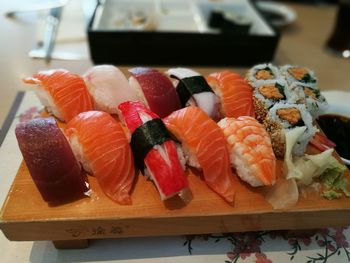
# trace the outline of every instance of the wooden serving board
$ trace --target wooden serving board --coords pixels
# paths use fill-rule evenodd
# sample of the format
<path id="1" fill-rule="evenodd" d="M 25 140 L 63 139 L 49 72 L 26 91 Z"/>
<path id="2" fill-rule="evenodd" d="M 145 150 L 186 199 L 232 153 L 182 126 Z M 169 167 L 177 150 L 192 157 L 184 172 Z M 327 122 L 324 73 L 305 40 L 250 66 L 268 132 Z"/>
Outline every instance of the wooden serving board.
<path id="1" fill-rule="evenodd" d="M 159 194 L 152 183 L 139 174 L 132 196 L 133 204 L 129 206 L 122 206 L 115 203 L 106 197 L 99 187 L 95 178 L 90 176 L 88 178 L 92 191 L 92 196 L 61 205 L 51 206 L 44 202 L 33 182 L 24 161 L 20 167 L 0 214 L 0 227 L 9 240 L 53 240 L 57 248 L 71 248 L 83 246 L 87 244 L 86 240 L 91 239 L 144 236 L 154 236 L 192 234 L 263 230 L 294 229 L 311 229 L 332 226 L 345 226 L 350 225 L 350 198 L 343 198 L 336 200 L 328 201 L 317 195 L 306 198 L 301 196 L 296 206 L 287 210 L 275 210 L 264 200 L 264 188 L 252 188 L 239 180 L 235 202 L 232 207 L 215 193 L 209 189 L 194 170 L 186 169 L 194 198 L 190 203 L 184 206 L 179 200 L 174 199 L 167 202 L 160 201 Z M 278 161 L 278 174 L 282 173 L 282 161 Z M 350 177 L 348 169 L 345 176 Z"/>

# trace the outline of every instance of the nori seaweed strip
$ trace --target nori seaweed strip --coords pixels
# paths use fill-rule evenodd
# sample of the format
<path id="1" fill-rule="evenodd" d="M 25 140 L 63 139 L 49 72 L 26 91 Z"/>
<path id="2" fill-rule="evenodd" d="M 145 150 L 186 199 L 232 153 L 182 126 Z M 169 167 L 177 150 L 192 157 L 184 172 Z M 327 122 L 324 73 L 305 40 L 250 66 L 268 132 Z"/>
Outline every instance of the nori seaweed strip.
<path id="1" fill-rule="evenodd" d="M 179 96 L 181 103 L 182 107 L 185 107 L 187 102 L 192 96 L 193 94 L 205 92 L 213 92 L 203 76 L 191 76 L 193 77 L 182 78 L 184 79 L 179 79 L 179 82 L 176 88 L 176 90 Z"/>
<path id="2" fill-rule="evenodd" d="M 309 73 L 306 73 L 302 78 L 300 81 L 304 83 L 316 83 L 316 79 L 312 77 Z"/>
<path id="3" fill-rule="evenodd" d="M 275 86 L 283 96 L 283 98 L 279 100 L 286 100 L 286 98 L 284 90 L 284 86 L 279 84 L 280 83 L 276 83 Z"/>
<path id="4" fill-rule="evenodd" d="M 130 143 L 133 153 L 136 165 L 143 171 L 144 167 L 144 160 L 147 154 L 155 145 L 159 145 L 171 139 L 170 135 L 161 119 L 157 118 L 146 122 L 137 128 L 133 133 L 131 137 L 131 141 Z"/>
<path id="5" fill-rule="evenodd" d="M 306 126 L 303 120 L 301 118 L 296 125 L 295 123 L 295 126 L 299 127 Z"/>

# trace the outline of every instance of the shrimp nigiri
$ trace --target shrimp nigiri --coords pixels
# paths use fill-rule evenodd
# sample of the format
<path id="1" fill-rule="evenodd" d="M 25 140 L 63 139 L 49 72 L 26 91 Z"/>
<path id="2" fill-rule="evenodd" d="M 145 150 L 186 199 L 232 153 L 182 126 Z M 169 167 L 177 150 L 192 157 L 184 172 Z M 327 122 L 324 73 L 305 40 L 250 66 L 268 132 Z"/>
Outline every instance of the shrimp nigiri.
<path id="1" fill-rule="evenodd" d="M 62 69 L 52 69 L 54 70 L 42 71 L 35 74 L 31 77 L 28 77 L 23 80 L 25 84 L 35 84 L 39 86 L 35 91 L 42 104 L 46 107 L 47 111 L 62 121 L 69 121 L 75 116 L 82 112 L 88 111 L 93 109 L 93 105 L 92 100 L 83 79 L 79 75 L 73 74 L 66 70 Z"/>
<path id="2" fill-rule="evenodd" d="M 232 118 L 224 118 L 217 124 L 222 128 L 227 140 L 229 146 L 231 163 L 235 167 L 239 177 L 253 186 L 270 185 L 274 184 L 276 180 L 276 174 L 275 170 L 276 166 L 276 158 L 273 151 L 270 138 L 263 125 L 253 118 L 248 116 L 243 116 L 236 119 Z"/>
<path id="3" fill-rule="evenodd" d="M 121 204 L 131 204 L 131 199 L 130 194 L 133 184 L 135 176 L 134 162 L 131 149 L 121 124 L 107 113 L 98 111 L 89 111 L 80 114 L 67 123 L 65 129 L 65 133 L 68 138 L 76 157 L 82 164 L 84 169 L 91 174 L 95 176 L 103 192 L 113 200 Z"/>
<path id="4" fill-rule="evenodd" d="M 182 146 L 187 154 L 188 152 L 188 163 L 189 165 L 203 170 L 204 179 L 208 186 L 230 203 L 234 200 L 236 185 L 235 179 L 231 169 L 228 149 L 227 148 L 226 139 L 220 127 L 203 111 L 199 107 L 190 106 L 174 112 L 166 118 L 164 120 L 166 126 L 173 135 L 182 142 Z"/>

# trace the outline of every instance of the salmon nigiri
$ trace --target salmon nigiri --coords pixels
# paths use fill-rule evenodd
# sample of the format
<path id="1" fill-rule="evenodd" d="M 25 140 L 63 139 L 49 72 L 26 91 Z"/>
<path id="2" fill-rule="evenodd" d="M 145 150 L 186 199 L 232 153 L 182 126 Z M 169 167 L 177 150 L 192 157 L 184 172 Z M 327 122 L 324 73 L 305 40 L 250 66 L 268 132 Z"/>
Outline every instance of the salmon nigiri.
<path id="1" fill-rule="evenodd" d="M 47 111 L 55 116 L 59 119 L 67 122 L 77 115 L 82 112 L 88 111 L 93 109 L 93 103 L 83 79 L 80 76 L 63 69 L 52 69 L 54 70 L 42 71 L 35 74 L 31 77 L 26 78 L 22 81 L 27 84 L 35 84 L 39 86 L 35 91 L 42 104 L 46 107 Z"/>
<path id="2" fill-rule="evenodd" d="M 67 123 L 65 129 L 65 133 L 68 138 L 76 157 L 82 164 L 85 170 L 95 176 L 101 188 L 105 194 L 113 200 L 121 204 L 131 204 L 130 194 L 133 184 L 135 176 L 134 162 L 131 149 L 121 124 L 107 113 L 98 111 L 89 111 L 80 114 Z"/>
<path id="3" fill-rule="evenodd" d="M 271 185 L 275 184 L 276 178 L 275 168 L 276 166 L 276 158 L 273 151 L 270 138 L 263 125 L 253 118 L 248 116 L 243 116 L 236 119 L 234 118 L 224 118 L 217 124 L 222 128 L 227 139 L 231 156 L 231 163 L 236 169 L 238 176 L 243 180 L 247 182 L 252 186 Z"/>
<path id="4" fill-rule="evenodd" d="M 253 88 L 249 85 L 247 81 L 242 78 L 239 74 L 229 71 L 223 71 L 221 72 L 213 73 L 206 77 L 206 79 L 213 90 L 219 96 L 221 100 L 221 112 L 222 116 L 227 117 L 251 116 L 254 117 L 253 94 Z"/>
<path id="5" fill-rule="evenodd" d="M 220 128 L 204 111 L 197 107 L 190 106 L 174 112 L 166 118 L 165 117 L 164 122 L 171 133 L 175 135 L 175 137 L 181 141 L 185 152 L 189 154 L 188 164 L 197 168 L 201 168 L 203 171 L 204 178 L 208 186 L 230 203 L 234 200 L 236 186 L 230 165 L 229 152 L 228 152 L 226 140 L 222 130 Z"/>

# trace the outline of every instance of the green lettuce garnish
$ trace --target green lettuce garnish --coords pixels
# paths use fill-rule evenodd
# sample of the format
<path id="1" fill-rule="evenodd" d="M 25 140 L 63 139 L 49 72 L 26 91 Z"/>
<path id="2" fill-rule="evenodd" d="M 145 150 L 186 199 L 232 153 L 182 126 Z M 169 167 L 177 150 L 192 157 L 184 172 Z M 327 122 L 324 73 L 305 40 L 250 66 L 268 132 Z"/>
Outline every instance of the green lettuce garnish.
<path id="1" fill-rule="evenodd" d="M 323 197 L 329 200 L 337 199 L 341 197 L 342 195 L 342 194 L 333 190 L 329 190 L 327 191 L 323 191 L 322 194 Z"/>

